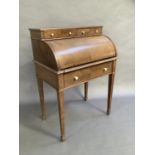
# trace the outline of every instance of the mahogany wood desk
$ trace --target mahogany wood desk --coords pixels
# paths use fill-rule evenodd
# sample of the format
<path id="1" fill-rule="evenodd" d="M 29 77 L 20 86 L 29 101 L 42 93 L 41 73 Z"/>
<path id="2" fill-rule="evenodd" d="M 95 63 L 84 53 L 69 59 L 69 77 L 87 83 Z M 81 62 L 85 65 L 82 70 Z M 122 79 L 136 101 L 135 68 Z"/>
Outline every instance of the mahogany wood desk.
<path id="1" fill-rule="evenodd" d="M 88 81 L 96 78 L 101 76 L 108 75 L 109 77 L 107 107 L 107 114 L 110 114 L 112 99 L 113 86 L 114 82 L 115 70 L 117 55 L 116 49 L 114 44 L 110 38 L 102 34 L 102 26 L 94 26 L 92 27 L 64 28 L 50 28 L 34 29 L 30 29 L 33 51 L 34 59 L 36 70 L 36 75 L 38 83 L 39 94 L 40 98 L 41 112 L 42 119 L 46 119 L 46 110 L 44 100 L 43 81 L 47 82 L 51 86 L 56 89 L 57 93 L 59 113 L 60 129 L 61 137 L 61 141 L 65 141 L 65 132 L 64 109 L 64 91 L 69 88 L 76 86 L 80 84 L 84 84 L 84 100 L 87 100 L 88 96 Z"/>

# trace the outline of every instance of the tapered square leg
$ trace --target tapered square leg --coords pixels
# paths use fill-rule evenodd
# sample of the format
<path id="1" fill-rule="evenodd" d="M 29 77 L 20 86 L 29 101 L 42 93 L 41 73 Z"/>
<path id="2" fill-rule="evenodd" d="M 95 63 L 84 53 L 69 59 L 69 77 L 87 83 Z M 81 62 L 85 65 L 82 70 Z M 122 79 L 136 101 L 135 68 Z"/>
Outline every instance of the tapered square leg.
<path id="1" fill-rule="evenodd" d="M 115 74 L 114 73 L 109 75 L 108 84 L 108 95 L 107 108 L 107 115 L 109 115 L 111 111 L 112 100 L 113 90 L 114 80 Z"/>
<path id="2" fill-rule="evenodd" d="M 88 97 L 88 82 L 84 83 L 84 100 L 87 101 Z"/>
<path id="3" fill-rule="evenodd" d="M 61 92 L 57 91 L 58 104 L 59 116 L 60 127 L 60 131 L 61 135 L 60 140 L 63 141 L 65 140 L 65 133 L 64 118 L 64 92 L 63 91 Z"/>
<path id="4" fill-rule="evenodd" d="M 43 120 L 47 119 L 46 118 L 46 109 L 44 99 L 44 95 L 43 84 L 43 80 L 37 77 L 38 87 L 39 94 L 40 100 L 41 114 L 42 121 Z"/>

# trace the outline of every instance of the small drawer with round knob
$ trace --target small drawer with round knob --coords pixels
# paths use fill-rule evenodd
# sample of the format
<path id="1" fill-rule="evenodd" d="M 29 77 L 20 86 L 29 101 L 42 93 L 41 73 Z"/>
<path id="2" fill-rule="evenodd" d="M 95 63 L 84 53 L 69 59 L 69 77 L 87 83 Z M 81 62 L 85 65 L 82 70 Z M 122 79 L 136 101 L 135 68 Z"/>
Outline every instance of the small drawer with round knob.
<path id="1" fill-rule="evenodd" d="M 112 62 L 109 62 L 101 64 L 91 67 L 91 78 L 95 78 L 100 76 L 112 73 Z"/>
<path id="2" fill-rule="evenodd" d="M 43 37 L 44 35 L 44 39 L 54 39 L 58 37 L 59 37 L 60 34 L 56 31 L 52 30 L 51 32 L 50 30 L 45 32 L 44 31 Z"/>

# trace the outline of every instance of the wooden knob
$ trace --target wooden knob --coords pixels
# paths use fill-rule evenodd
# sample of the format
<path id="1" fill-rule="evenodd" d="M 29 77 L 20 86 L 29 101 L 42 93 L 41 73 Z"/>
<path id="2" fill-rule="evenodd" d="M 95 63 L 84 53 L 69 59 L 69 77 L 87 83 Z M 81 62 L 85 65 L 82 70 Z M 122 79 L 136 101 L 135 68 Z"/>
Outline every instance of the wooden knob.
<path id="1" fill-rule="evenodd" d="M 108 69 L 109 68 L 105 68 L 102 70 L 106 72 Z"/>
<path id="2" fill-rule="evenodd" d="M 80 78 L 78 76 L 74 76 L 74 80 L 76 81 Z"/>
<path id="3" fill-rule="evenodd" d="M 55 36 L 54 35 L 54 33 L 51 33 L 51 37 Z"/>

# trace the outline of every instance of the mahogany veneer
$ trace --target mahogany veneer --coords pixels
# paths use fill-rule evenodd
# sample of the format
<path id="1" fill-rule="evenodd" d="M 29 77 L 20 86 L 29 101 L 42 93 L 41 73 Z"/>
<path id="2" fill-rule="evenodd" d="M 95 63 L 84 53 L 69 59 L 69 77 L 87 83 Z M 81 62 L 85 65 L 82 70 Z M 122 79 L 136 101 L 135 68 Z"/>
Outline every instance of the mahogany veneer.
<path id="1" fill-rule="evenodd" d="M 65 141 L 64 113 L 64 90 L 77 85 L 84 83 L 84 100 L 87 100 L 88 96 L 88 81 L 104 75 L 109 75 L 108 93 L 107 114 L 110 114 L 112 100 L 112 96 L 114 80 L 115 70 L 117 55 L 116 49 L 114 44 L 109 37 L 102 34 L 102 26 L 94 26 L 92 27 L 64 28 L 52 28 L 34 29 L 30 29 L 33 50 L 34 60 L 36 68 L 36 77 L 37 77 L 41 109 L 42 119 L 46 119 L 46 110 L 44 100 L 43 81 L 47 82 L 50 85 L 56 89 L 57 93 L 59 112 L 60 125 L 61 137 L 61 141 Z"/>

